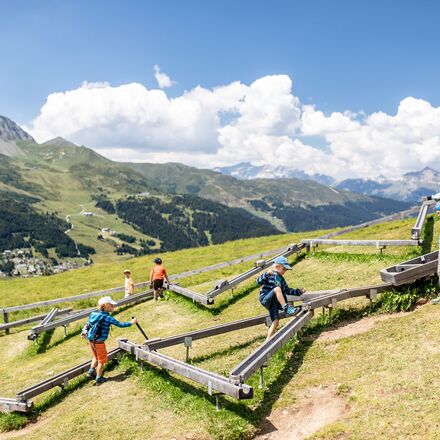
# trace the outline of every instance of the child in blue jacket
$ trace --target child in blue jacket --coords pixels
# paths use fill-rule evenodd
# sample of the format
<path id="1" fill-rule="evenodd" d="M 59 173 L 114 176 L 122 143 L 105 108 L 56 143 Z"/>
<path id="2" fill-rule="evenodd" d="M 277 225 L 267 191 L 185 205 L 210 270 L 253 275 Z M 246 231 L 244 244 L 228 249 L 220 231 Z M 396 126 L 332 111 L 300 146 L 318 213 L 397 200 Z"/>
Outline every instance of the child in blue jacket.
<path id="1" fill-rule="evenodd" d="M 275 259 L 273 264 L 268 270 L 258 277 L 257 281 L 262 287 L 259 296 L 260 302 L 269 312 L 272 323 L 268 331 L 267 340 L 272 337 L 279 325 L 279 311 L 283 310 L 287 316 L 291 316 L 299 311 L 299 307 L 290 306 L 287 302 L 287 295 L 293 295 L 298 296 L 305 292 L 305 289 L 293 289 L 289 288 L 283 276 L 287 270 L 291 270 L 293 268 L 289 265 L 286 257 L 280 256 Z"/>
<path id="2" fill-rule="evenodd" d="M 88 340 L 93 356 L 90 368 L 88 372 L 89 377 L 96 380 L 97 385 L 103 383 L 107 380 L 103 375 L 103 369 L 108 360 L 107 351 L 105 343 L 108 337 L 111 324 L 123 328 L 136 324 L 137 321 L 135 317 L 131 321 L 125 322 L 121 322 L 109 315 L 114 311 L 114 307 L 117 303 L 109 296 L 105 296 L 98 301 L 98 311 L 92 312 L 87 323 L 83 329 L 82 336 Z"/>

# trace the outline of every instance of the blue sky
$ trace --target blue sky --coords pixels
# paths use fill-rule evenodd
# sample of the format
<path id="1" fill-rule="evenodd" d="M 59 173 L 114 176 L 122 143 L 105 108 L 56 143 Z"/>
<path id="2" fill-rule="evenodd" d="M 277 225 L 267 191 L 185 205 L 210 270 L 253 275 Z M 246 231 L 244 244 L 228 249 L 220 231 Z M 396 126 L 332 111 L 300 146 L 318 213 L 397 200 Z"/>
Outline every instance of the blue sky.
<path id="1" fill-rule="evenodd" d="M 292 94 L 304 105 L 311 104 L 324 113 L 351 111 L 369 114 L 381 111 L 394 116 L 400 102 L 407 97 L 421 98 L 435 107 L 440 104 L 440 44 L 440 3 L 434 0 L 330 1 L 247 1 L 151 1 L 77 0 L 73 1 L 0 0 L 3 18 L 0 30 L 0 39 L 3 43 L 0 70 L 0 113 L 28 126 L 38 115 L 48 96 L 53 93 L 77 89 L 84 82 L 108 82 L 113 87 L 138 82 L 148 89 L 158 88 L 152 68 L 157 65 L 177 83 L 165 91 L 170 100 L 200 85 L 207 90 L 237 81 L 249 85 L 260 78 L 272 75 L 287 75 L 293 82 Z"/>
<path id="2" fill-rule="evenodd" d="M 135 81 L 154 87 L 153 65 L 158 64 L 178 82 L 175 94 L 199 84 L 210 87 L 238 80 L 250 82 L 264 75 L 278 73 L 288 74 L 293 78 L 296 94 L 305 102 L 312 102 L 327 111 L 360 110 L 393 112 L 402 97 L 410 95 L 427 99 L 435 105 L 440 102 L 440 44 L 440 3 L 436 1 L 288 1 L 128 1 L 73 1 L 16 0 L 0 2 L 3 18 L 0 33 L 3 51 L 0 73 L 0 113 L 25 122 L 35 116 L 49 93 L 76 87 L 84 81 L 107 81 L 114 85 Z"/>

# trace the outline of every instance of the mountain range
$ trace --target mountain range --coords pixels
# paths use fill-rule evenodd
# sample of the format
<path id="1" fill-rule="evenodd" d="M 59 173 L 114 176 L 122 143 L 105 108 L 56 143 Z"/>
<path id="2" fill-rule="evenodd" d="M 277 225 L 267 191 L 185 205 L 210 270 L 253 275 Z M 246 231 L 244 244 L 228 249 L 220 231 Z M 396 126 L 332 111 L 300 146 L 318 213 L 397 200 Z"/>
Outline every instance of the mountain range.
<path id="1" fill-rule="evenodd" d="M 426 167 L 420 171 L 406 173 L 400 177 L 394 178 L 388 178 L 384 176 L 380 176 L 375 179 L 366 179 L 356 178 L 343 180 L 338 182 L 329 176 L 318 174 L 308 174 L 301 170 L 286 168 L 288 167 L 267 165 L 261 166 L 255 166 L 248 162 L 242 162 L 232 166 L 215 168 L 215 170 L 225 175 L 234 177 L 243 180 L 249 180 L 263 178 L 279 179 L 282 178 L 297 178 L 303 180 L 311 180 L 321 184 L 331 186 L 336 189 L 350 191 L 368 195 L 375 196 L 409 202 L 419 202 L 423 196 L 433 194 L 440 191 L 440 172 L 428 167 Z"/>
<path id="2" fill-rule="evenodd" d="M 0 218 L 14 218 L 19 212 L 24 213 L 20 226 L 9 223 L 7 237 L 0 235 L 4 247 L 21 237 L 21 243 L 31 243 L 39 248 L 44 246 L 50 232 L 40 233 L 32 229 L 31 215 L 52 216 L 45 222 L 57 228 L 56 234 L 60 235 L 60 228 L 65 228 L 70 238 L 78 244 L 94 248 L 98 260 L 101 256 L 117 258 L 114 254 L 162 251 L 214 243 L 240 238 L 272 234 L 287 231 L 300 231 L 354 224 L 408 208 L 408 203 L 336 189 L 315 181 L 293 178 L 239 180 L 212 170 L 203 170 L 176 163 L 159 164 L 143 163 L 121 163 L 110 160 L 84 146 L 78 146 L 60 137 L 40 144 L 9 119 L 0 116 Z M 55 250 L 48 249 L 49 257 L 54 257 Z M 44 224 L 44 218 L 39 217 L 38 225 Z M 68 239 L 65 248 L 73 249 Z"/>

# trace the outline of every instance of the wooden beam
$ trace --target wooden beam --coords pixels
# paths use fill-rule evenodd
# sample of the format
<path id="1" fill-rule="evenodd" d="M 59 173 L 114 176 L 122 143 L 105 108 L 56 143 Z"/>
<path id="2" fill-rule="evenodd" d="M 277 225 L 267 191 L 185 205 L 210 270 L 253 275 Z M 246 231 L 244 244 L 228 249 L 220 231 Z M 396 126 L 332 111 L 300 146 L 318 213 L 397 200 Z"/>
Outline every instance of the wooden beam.
<path id="1" fill-rule="evenodd" d="M 216 390 L 221 393 L 226 394 L 236 399 L 249 399 L 253 397 L 253 388 L 245 384 L 233 384 L 225 377 L 215 373 L 204 370 L 200 368 L 172 358 L 163 354 L 153 351 L 147 350 L 141 346 L 131 343 L 125 339 L 118 340 L 120 348 L 136 356 L 136 358 L 147 362 L 155 366 L 161 367 L 178 374 L 200 384 L 207 386 L 210 391 Z"/>
<path id="2" fill-rule="evenodd" d="M 262 366 L 264 365 L 271 356 L 283 346 L 310 320 L 313 315 L 313 311 L 303 310 L 276 333 L 246 358 L 230 372 L 230 377 L 231 382 L 237 384 L 245 382 L 248 378 Z"/>
<path id="3" fill-rule="evenodd" d="M 16 396 L 17 401 L 24 402 L 57 386 L 64 386 L 70 380 L 77 377 L 86 372 L 87 372 L 90 367 L 91 361 L 87 361 L 56 375 L 25 389 L 19 391 Z M 108 352 L 108 359 L 110 360 L 116 358 L 121 352 L 121 348 L 116 348 Z"/>
<path id="4" fill-rule="evenodd" d="M 424 202 L 421 207 L 417 218 L 414 226 L 411 231 L 411 238 L 419 240 L 421 236 L 421 232 L 427 215 L 428 210 L 431 204 L 430 202 Z"/>
<path id="5" fill-rule="evenodd" d="M 438 257 L 438 250 L 390 267 L 380 270 L 380 274 L 383 281 L 387 282 L 396 286 L 408 283 L 427 276 L 431 276 L 437 273 Z"/>
<path id="6" fill-rule="evenodd" d="M 0 396 L 0 410 L 5 413 L 14 412 L 14 411 L 21 412 L 29 412 L 33 407 L 33 403 L 31 402 L 22 402 L 18 401 L 15 399 L 5 398 L 1 398 Z"/>
<path id="7" fill-rule="evenodd" d="M 148 340 L 142 345 L 151 350 L 157 350 L 163 348 L 180 344 L 184 342 L 186 337 L 190 337 L 194 340 L 210 337 L 258 325 L 265 324 L 268 316 L 266 313 L 258 316 L 234 321 L 198 330 L 191 331 L 177 335 L 163 338 L 157 338 L 153 340 Z M 284 313 L 280 313 L 280 319 L 285 317 Z"/>
<path id="8" fill-rule="evenodd" d="M 208 297 L 204 294 L 201 294 L 175 284 L 168 284 L 167 289 L 184 296 L 189 298 L 196 302 L 206 305 L 212 303 L 213 301 Z"/>

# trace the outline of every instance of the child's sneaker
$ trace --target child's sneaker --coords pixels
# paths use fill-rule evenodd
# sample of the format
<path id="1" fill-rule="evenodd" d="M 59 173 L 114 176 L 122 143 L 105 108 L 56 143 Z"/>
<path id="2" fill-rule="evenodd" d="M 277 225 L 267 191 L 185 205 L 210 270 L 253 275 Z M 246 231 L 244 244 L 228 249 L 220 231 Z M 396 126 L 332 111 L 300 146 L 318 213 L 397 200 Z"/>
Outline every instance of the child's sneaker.
<path id="1" fill-rule="evenodd" d="M 97 378 L 96 380 L 96 384 L 101 384 L 106 382 L 107 380 L 107 378 L 106 378 L 102 376 L 102 377 Z"/>
<path id="2" fill-rule="evenodd" d="M 95 369 L 90 368 L 87 373 L 89 378 L 92 379 L 96 379 L 96 376 L 97 374 Z"/>
<path id="3" fill-rule="evenodd" d="M 285 312 L 286 316 L 291 316 L 297 313 L 300 309 L 299 307 L 291 306 L 287 304 L 283 307 L 283 311 Z"/>

